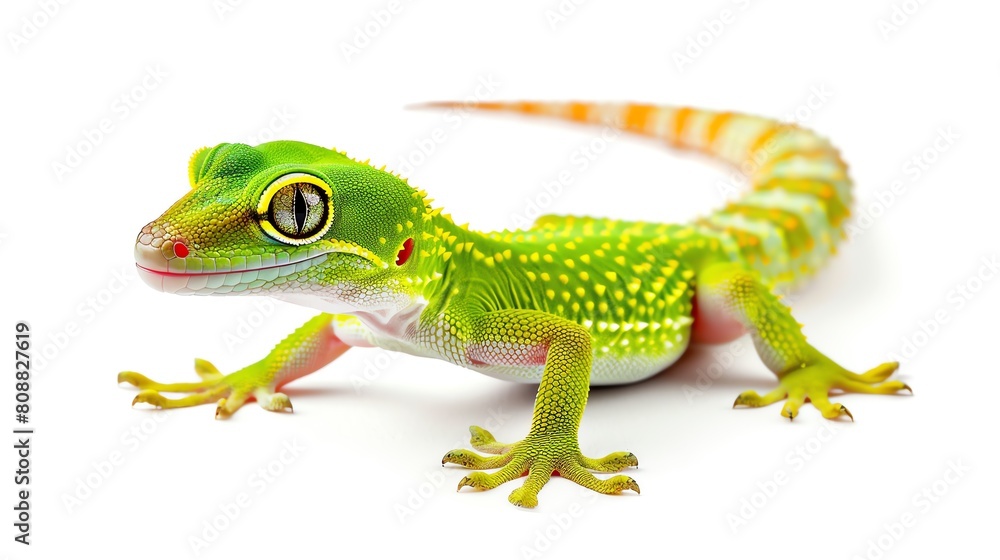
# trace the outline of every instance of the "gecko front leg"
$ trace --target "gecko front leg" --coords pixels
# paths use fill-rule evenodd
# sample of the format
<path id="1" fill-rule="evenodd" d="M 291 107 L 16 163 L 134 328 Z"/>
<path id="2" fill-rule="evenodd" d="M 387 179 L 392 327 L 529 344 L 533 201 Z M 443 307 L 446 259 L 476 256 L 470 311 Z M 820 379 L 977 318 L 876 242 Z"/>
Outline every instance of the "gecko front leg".
<path id="1" fill-rule="evenodd" d="M 216 418 L 227 418 L 249 400 L 256 400 L 262 408 L 272 411 L 292 410 L 292 405 L 286 394 L 277 391 L 285 384 L 316 371 L 333 361 L 353 346 L 366 345 L 359 321 L 353 317 L 323 313 L 309 320 L 282 341 L 263 359 L 228 375 L 224 375 L 207 360 L 195 359 L 195 369 L 203 381 L 188 383 L 158 383 L 136 372 L 126 371 L 118 374 L 118 382 L 128 382 L 141 390 L 132 403 L 147 403 L 160 408 L 177 408 L 217 402 Z M 173 399 L 164 396 L 164 393 L 191 393 L 185 397 Z"/>
<path id="2" fill-rule="evenodd" d="M 544 369 L 535 402 L 531 427 L 526 438 L 517 443 L 507 445 L 497 443 L 489 432 L 472 426 L 473 445 L 482 451 L 498 453 L 495 457 L 485 457 L 468 450 L 452 450 L 443 457 L 442 463 L 453 463 L 472 468 L 501 468 L 495 473 L 473 472 L 460 481 L 458 489 L 469 486 L 483 491 L 528 474 L 524 484 L 510 494 L 509 501 L 515 505 L 528 508 L 537 506 L 537 494 L 555 472 L 583 486 L 605 494 L 617 494 L 624 490 L 639 492 L 639 486 L 631 477 L 620 475 L 604 480 L 596 478 L 589 470 L 615 471 L 638 465 L 634 454 L 624 452 L 614 453 L 602 459 L 591 459 L 581 453 L 578 441 L 578 429 L 588 397 L 592 359 L 591 338 L 588 331 L 576 323 L 544 312 L 525 310 L 503 310 L 486 313 L 470 322 L 465 336 L 466 352 L 473 361 L 483 364 L 512 364 L 523 358 L 511 350 L 512 346 L 538 350 L 537 355 L 544 356 Z"/>

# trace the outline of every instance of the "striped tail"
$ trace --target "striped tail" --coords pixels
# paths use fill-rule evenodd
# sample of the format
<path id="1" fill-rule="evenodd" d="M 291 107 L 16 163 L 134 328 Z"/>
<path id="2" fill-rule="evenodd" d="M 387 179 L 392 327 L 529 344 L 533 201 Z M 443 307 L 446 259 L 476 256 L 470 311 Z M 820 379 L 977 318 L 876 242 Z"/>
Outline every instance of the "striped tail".
<path id="1" fill-rule="evenodd" d="M 717 157 L 735 167 L 735 175 L 750 184 L 750 192 L 696 222 L 700 226 L 735 243 L 747 263 L 758 271 L 768 281 L 782 285 L 793 284 L 817 270 L 835 251 L 837 243 L 844 238 L 844 226 L 852 201 L 852 183 L 837 150 L 826 140 L 810 130 L 770 119 L 730 112 L 715 112 L 689 108 L 617 103 L 545 102 L 486 102 L 477 104 L 476 109 L 505 111 L 554 117 L 586 123 L 609 125 L 631 132 L 662 139 L 673 148 L 694 150 Z M 428 103 L 432 107 L 461 107 L 460 103 Z"/>

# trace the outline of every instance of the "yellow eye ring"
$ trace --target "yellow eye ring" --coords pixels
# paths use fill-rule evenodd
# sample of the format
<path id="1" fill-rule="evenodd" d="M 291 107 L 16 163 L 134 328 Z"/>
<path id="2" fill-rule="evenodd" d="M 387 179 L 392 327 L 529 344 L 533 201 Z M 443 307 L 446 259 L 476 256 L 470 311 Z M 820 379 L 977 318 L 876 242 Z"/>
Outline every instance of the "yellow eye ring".
<path id="1" fill-rule="evenodd" d="M 334 211 L 332 201 L 333 192 L 328 184 L 315 176 L 304 173 L 290 173 L 275 179 L 263 192 L 257 207 L 257 221 L 267 235 L 280 242 L 292 245 L 304 245 L 320 239 L 328 230 L 333 221 Z"/>

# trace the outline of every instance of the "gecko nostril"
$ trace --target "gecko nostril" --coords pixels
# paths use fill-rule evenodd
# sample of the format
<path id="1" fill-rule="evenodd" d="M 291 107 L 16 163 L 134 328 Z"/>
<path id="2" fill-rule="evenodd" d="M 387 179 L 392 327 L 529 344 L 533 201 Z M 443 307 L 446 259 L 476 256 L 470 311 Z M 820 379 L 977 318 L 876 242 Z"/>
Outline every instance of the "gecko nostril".
<path id="1" fill-rule="evenodd" d="M 179 258 L 183 258 L 188 257 L 189 251 L 185 244 L 181 242 L 175 242 L 173 245 L 174 254 Z"/>

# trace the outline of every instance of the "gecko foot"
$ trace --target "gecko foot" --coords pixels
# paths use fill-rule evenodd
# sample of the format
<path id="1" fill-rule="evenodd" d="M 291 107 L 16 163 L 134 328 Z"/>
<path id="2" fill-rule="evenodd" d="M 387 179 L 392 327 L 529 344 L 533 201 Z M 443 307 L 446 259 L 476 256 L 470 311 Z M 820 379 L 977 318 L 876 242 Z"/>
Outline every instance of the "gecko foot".
<path id="1" fill-rule="evenodd" d="M 912 389 L 906 384 L 897 380 L 885 381 L 900 365 L 896 362 L 884 363 L 862 374 L 853 373 L 828 360 L 824 360 L 788 373 L 780 378 L 778 388 L 764 395 L 760 395 L 753 390 L 739 394 L 733 406 L 760 407 L 788 398 L 780 414 L 790 420 L 796 417 L 801 406 L 808 400 L 829 420 L 844 416 L 854 420 L 853 414 L 844 406 L 839 403 L 831 403 L 829 399 L 830 390 L 835 389 L 846 392 L 877 394 L 894 394 L 905 389 L 912 394 Z"/>
<path id="2" fill-rule="evenodd" d="M 463 478 L 458 485 L 458 491 L 467 486 L 480 490 L 493 489 L 516 478 L 527 475 L 524 484 L 510 494 L 509 501 L 516 506 L 532 508 L 538 504 L 537 494 L 554 473 L 595 491 L 606 494 L 618 494 L 627 489 L 639 493 L 639 486 L 631 477 L 620 475 L 605 479 L 598 479 L 589 471 L 616 472 L 628 467 L 638 467 L 638 460 L 632 453 L 618 452 L 599 459 L 588 458 L 581 453 L 575 436 L 561 437 L 551 434 L 530 434 L 522 441 L 510 445 L 498 443 L 489 432 L 473 425 L 469 430 L 472 434 L 471 443 L 475 449 L 488 453 L 497 453 L 493 456 L 483 456 L 468 450 L 451 450 L 442 458 L 442 464 L 451 463 L 474 469 L 501 469 L 493 473 L 476 471 Z"/>
<path id="3" fill-rule="evenodd" d="M 165 384 L 156 382 L 137 372 L 127 371 L 118 374 L 118 383 L 126 382 L 140 389 L 132 404 L 145 403 L 163 409 L 186 407 L 216 402 L 216 419 L 228 418 L 250 399 L 256 400 L 262 408 L 271 411 L 293 410 L 288 395 L 274 391 L 273 368 L 268 367 L 266 359 L 228 375 L 224 375 L 212 364 L 206 360 L 195 359 L 195 369 L 202 381 L 198 382 Z M 190 393 L 185 397 L 169 399 L 161 393 Z"/>

